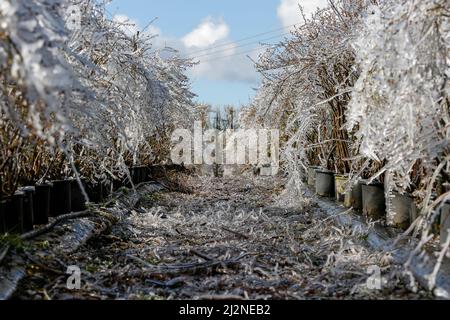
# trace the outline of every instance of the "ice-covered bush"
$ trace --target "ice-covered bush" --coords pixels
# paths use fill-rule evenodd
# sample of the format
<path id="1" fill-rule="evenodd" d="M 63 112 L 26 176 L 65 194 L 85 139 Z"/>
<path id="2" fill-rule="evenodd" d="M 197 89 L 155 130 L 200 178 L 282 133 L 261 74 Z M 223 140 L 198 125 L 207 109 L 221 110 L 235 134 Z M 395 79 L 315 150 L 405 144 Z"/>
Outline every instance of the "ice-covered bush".
<path id="1" fill-rule="evenodd" d="M 96 7 L 87 2 L 81 8 L 83 13 L 82 32 L 77 32 L 72 35 L 69 46 L 76 57 L 73 61 L 80 78 L 96 95 L 95 103 L 91 105 L 93 115 L 88 115 L 90 121 L 77 121 L 83 128 L 83 138 L 89 137 L 89 141 L 95 145 L 94 150 L 104 150 L 100 159 L 82 157 L 84 162 L 91 161 L 92 168 L 99 165 L 99 161 L 105 165 L 101 171 L 120 172 L 123 166 L 156 160 L 167 154 L 169 131 L 181 121 L 189 121 L 192 94 L 189 90 L 188 81 L 183 72 L 191 63 L 175 57 L 163 59 L 151 46 L 152 35 L 138 33 L 131 37 L 126 34 L 121 23 L 105 19 L 104 7 Z M 85 65 L 82 61 L 92 61 L 91 65 Z M 98 125 L 93 127 L 93 123 Z"/>
<path id="2" fill-rule="evenodd" d="M 65 60 L 62 50 L 67 37 L 63 19 L 64 1 L 14 1 L 6 0 L 0 2 L 0 114 L 1 151 L 0 159 L 2 190 L 7 193 L 13 192 L 20 181 L 32 179 L 42 162 L 42 155 L 53 150 L 55 145 L 63 140 L 66 132 L 73 131 L 67 116 L 68 108 L 65 98 L 70 96 L 70 87 L 74 80 L 70 67 Z"/>
<path id="3" fill-rule="evenodd" d="M 357 136 L 360 144 L 359 149 L 361 155 L 386 164 L 380 173 L 389 170 L 393 172 L 393 181 L 401 188 L 405 190 L 418 181 L 410 181 L 413 169 L 421 173 L 422 183 L 427 184 L 436 166 L 447 156 L 449 149 L 449 139 L 448 80 L 449 70 L 448 3 L 444 1 L 404 1 L 392 3 L 388 2 L 380 7 L 370 7 L 359 37 L 354 43 L 358 65 L 361 70 L 361 75 L 355 85 L 347 114 L 349 129 L 357 128 Z"/>
<path id="4" fill-rule="evenodd" d="M 432 239 L 431 226 L 436 222 L 441 204 L 450 199 L 450 193 L 446 193 L 441 182 L 449 183 L 450 155 L 450 135 L 449 90 L 449 17 L 450 3 L 444 0 L 403 0 L 392 2 L 387 1 L 381 5 L 370 7 L 359 37 L 354 43 L 361 75 L 354 88 L 347 116 L 349 130 L 356 129 L 360 156 L 385 164 L 375 177 L 387 173 L 387 197 L 391 196 L 390 192 L 395 188 L 401 192 L 413 190 L 421 210 L 421 217 L 410 227 L 423 231 L 420 243 L 415 253 L 419 253 L 424 245 Z M 435 275 L 442 261 L 438 261 L 435 274 L 429 276 L 429 288 L 434 288 Z M 448 244 L 442 248 L 441 257 L 448 251 Z"/>
<path id="5" fill-rule="evenodd" d="M 389 203 L 394 189 L 402 193 L 408 191 L 415 195 L 421 212 L 420 218 L 412 225 L 409 231 L 422 231 L 421 241 L 415 253 L 419 254 L 427 243 L 434 237 L 431 230 L 438 217 L 440 206 L 449 199 L 450 139 L 449 86 L 449 16 L 450 4 L 444 0 L 403 0 L 399 1 L 330 1 L 330 7 L 316 13 L 276 48 L 269 49 L 259 60 L 257 67 L 265 79 L 253 103 L 242 112 L 242 120 L 246 125 L 275 126 L 283 132 L 283 165 L 292 178 L 288 188 L 301 187 L 302 169 L 309 165 L 321 165 L 338 172 L 350 172 L 352 178 L 383 179 L 387 187 L 388 219 L 391 214 Z M 429 276 L 430 288 L 434 287 L 435 275 L 448 249 L 448 241 L 440 253 L 435 273 Z"/>
<path id="6" fill-rule="evenodd" d="M 0 2 L 0 77 L 2 85 L 1 98 L 1 112 L 17 125 L 23 134 L 31 134 L 43 137 L 53 143 L 56 137 L 69 129 L 67 126 L 63 128 L 68 122 L 67 115 L 67 107 L 63 97 L 70 94 L 71 85 L 74 81 L 71 70 L 64 59 L 62 49 L 67 38 L 62 14 L 64 1 L 58 0 L 37 1 L 19 0 L 5 0 Z"/>
<path id="7" fill-rule="evenodd" d="M 291 37 L 281 42 L 277 48 L 272 48 L 262 55 L 257 66 L 264 80 L 255 100 L 249 108 L 253 110 L 254 117 L 259 119 L 259 123 L 281 130 L 283 145 L 282 159 L 285 169 L 292 177 L 298 187 L 308 165 L 319 165 L 343 173 L 349 172 L 352 166 L 351 155 L 352 135 L 345 130 L 345 111 L 350 98 L 350 90 L 357 78 L 357 71 L 354 67 L 355 53 L 351 43 L 360 22 L 363 9 L 373 1 L 333 1 L 330 6 L 317 12 L 310 17 L 305 17 L 305 24 L 296 28 Z"/>
<path id="8" fill-rule="evenodd" d="M 360 36 L 354 43 L 361 75 L 354 88 L 347 115 L 348 121 L 347 126 L 351 130 L 356 128 L 360 155 L 385 164 L 376 176 L 388 173 L 390 189 L 397 189 L 401 192 L 411 190 L 422 201 L 424 212 L 430 209 L 431 192 L 443 193 L 436 189 L 439 180 L 448 181 L 450 141 L 450 120 L 448 94 L 449 59 L 448 12 L 450 5 L 445 1 L 421 1 L 405 0 L 395 3 L 387 2 L 381 6 L 369 8 Z"/>
<path id="9" fill-rule="evenodd" d="M 105 10 L 105 3 L 91 0 L 80 1 L 64 0 L 5 0 L 0 2 L 0 75 L 1 83 L 0 100 L 2 144 L 0 159 L 2 189 L 7 193 L 13 192 L 17 184 L 81 174 L 91 179 L 97 179 L 126 174 L 128 166 L 163 161 L 169 152 L 170 130 L 192 118 L 192 96 L 185 72 L 191 65 L 190 61 L 179 58 L 177 52 L 166 50 L 163 55 L 152 47 L 152 40 L 155 35 L 144 33 L 128 34 L 123 23 L 108 19 Z M 76 25 L 71 25 L 71 11 L 81 18 Z"/>

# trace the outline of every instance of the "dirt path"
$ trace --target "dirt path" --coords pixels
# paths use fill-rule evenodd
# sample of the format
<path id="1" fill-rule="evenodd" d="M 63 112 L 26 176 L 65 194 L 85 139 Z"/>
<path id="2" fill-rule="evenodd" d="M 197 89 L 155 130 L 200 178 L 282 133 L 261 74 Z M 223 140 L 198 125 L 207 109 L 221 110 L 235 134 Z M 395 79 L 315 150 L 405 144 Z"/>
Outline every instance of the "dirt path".
<path id="1" fill-rule="evenodd" d="M 80 250 L 73 254 L 46 262 L 46 269 L 30 267 L 16 298 L 31 299 L 193 299 L 324 299 L 431 298 L 428 294 L 421 292 L 414 294 L 405 289 L 407 285 L 398 267 L 390 264 L 389 256 L 368 250 L 365 244 L 367 233 L 363 230 L 356 231 L 339 226 L 316 207 L 288 207 L 282 204 L 283 180 L 271 178 L 232 178 L 226 179 L 204 178 L 191 178 L 189 182 L 191 193 L 170 192 L 142 195 L 139 205 L 125 219 L 114 226 L 110 233 L 89 242 Z M 66 289 L 67 276 L 60 268 L 76 264 L 82 271 L 82 286 L 80 290 L 72 291 Z M 384 278 L 382 290 L 371 290 L 367 288 L 367 268 L 372 265 L 380 266 Z"/>

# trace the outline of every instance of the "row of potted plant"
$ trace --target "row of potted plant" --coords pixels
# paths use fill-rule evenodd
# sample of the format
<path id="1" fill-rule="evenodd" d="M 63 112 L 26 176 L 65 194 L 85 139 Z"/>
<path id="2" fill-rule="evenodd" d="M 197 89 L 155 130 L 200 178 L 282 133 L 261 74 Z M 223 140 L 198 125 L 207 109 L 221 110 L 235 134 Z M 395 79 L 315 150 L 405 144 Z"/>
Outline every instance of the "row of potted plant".
<path id="1" fill-rule="evenodd" d="M 360 178 L 357 182 L 352 181 L 348 175 L 337 174 L 333 172 L 319 167 L 313 166 L 308 168 L 307 183 L 319 196 L 333 198 L 337 201 L 342 203 L 347 208 L 353 208 L 355 211 L 372 220 L 385 220 L 388 226 L 405 230 L 419 217 L 420 212 L 415 198 L 411 195 L 406 193 L 402 194 L 395 192 L 387 194 L 385 186 L 382 182 L 371 182 Z M 445 241 L 450 227 L 450 203 L 442 203 L 438 208 L 438 218 L 435 223 L 440 226 L 440 234 L 441 242 Z"/>
<path id="2" fill-rule="evenodd" d="M 22 234 L 33 230 L 35 226 L 48 224 L 50 217 L 56 217 L 73 212 L 80 212 L 86 210 L 88 203 L 100 203 L 107 199 L 112 192 L 124 187 L 131 187 L 137 184 L 150 181 L 153 171 L 150 167 L 144 166 L 137 166 L 129 169 L 130 176 L 123 179 L 111 181 L 106 181 L 95 183 L 88 182 L 84 179 L 67 178 L 67 179 L 46 182 L 20 188 L 11 196 L 4 197 L 0 198 L 0 234 L 8 233 L 12 234 Z"/>

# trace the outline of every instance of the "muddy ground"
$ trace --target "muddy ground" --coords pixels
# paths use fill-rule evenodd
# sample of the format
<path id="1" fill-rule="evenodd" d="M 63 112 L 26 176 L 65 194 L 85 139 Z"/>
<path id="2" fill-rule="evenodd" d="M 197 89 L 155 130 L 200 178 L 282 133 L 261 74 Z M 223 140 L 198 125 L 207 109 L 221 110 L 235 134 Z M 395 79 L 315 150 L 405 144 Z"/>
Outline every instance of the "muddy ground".
<path id="1" fill-rule="evenodd" d="M 404 277 L 400 266 L 393 265 L 388 254 L 371 250 L 367 245 L 367 230 L 356 230 L 340 226 L 316 206 L 306 203 L 293 205 L 282 192 L 285 180 L 259 177 L 217 178 L 189 177 L 187 192 L 164 191 L 140 195 L 139 203 L 107 232 L 91 240 L 75 252 L 60 256 L 31 254 L 26 276 L 15 295 L 15 299 L 275 299 L 427 299 L 433 297 L 424 291 L 414 293 L 408 289 L 408 279 Z M 81 289 L 67 290 L 67 266 L 77 265 L 81 270 Z M 383 277 L 381 290 L 370 289 L 367 285 L 369 266 L 379 266 Z"/>

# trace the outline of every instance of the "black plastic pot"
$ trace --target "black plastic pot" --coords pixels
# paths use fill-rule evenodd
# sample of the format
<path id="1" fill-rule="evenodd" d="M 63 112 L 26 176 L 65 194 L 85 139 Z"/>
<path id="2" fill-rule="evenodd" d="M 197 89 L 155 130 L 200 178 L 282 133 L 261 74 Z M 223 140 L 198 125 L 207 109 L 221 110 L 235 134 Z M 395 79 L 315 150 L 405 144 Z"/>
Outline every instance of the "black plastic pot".
<path id="1" fill-rule="evenodd" d="M 140 167 L 137 166 L 130 169 L 130 173 L 132 180 L 133 184 L 136 185 L 140 183 L 141 183 L 142 176 L 141 173 L 141 167 Z"/>
<path id="2" fill-rule="evenodd" d="M 409 195 L 404 195 L 394 192 L 392 197 L 387 201 L 390 201 L 390 212 L 388 213 L 387 222 L 388 225 L 393 227 L 402 229 L 406 229 L 410 226 L 411 222 L 411 217 L 416 216 L 418 210 L 413 197 Z"/>
<path id="3" fill-rule="evenodd" d="M 129 168 L 129 176 L 127 175 L 125 175 L 121 183 L 121 187 L 130 188 L 132 188 L 132 185 L 134 184 L 136 184 L 134 181 L 138 181 L 139 179 L 139 172 L 138 170 L 134 170 L 134 168 Z M 133 184 L 131 183 L 133 181 Z"/>
<path id="4" fill-rule="evenodd" d="M 140 165 L 139 170 L 140 183 L 142 183 L 146 182 L 146 177 L 147 179 L 146 175 L 147 171 L 146 173 L 146 168 L 145 166 L 141 166 Z"/>
<path id="5" fill-rule="evenodd" d="M 21 229 L 19 225 L 21 222 L 21 218 L 18 216 L 22 214 L 22 202 L 20 197 L 16 198 L 14 195 L 10 197 L 6 197 L 1 200 L 0 211 L 1 209 L 4 221 L 4 232 L 9 233 L 19 233 Z"/>
<path id="6" fill-rule="evenodd" d="M 11 206 L 7 204 L 7 199 L 0 198 L 0 235 L 8 232 L 8 229 L 6 225 L 6 213 L 9 211 L 7 210 L 11 210 Z"/>
<path id="7" fill-rule="evenodd" d="M 111 194 L 113 186 L 113 182 L 108 181 L 104 181 L 103 183 L 102 181 L 102 193 L 103 201 L 107 199 Z M 115 188 L 114 190 L 116 190 Z"/>
<path id="8" fill-rule="evenodd" d="M 94 184 L 90 183 L 89 185 L 88 183 L 86 189 L 90 202 L 95 203 L 99 203 L 103 202 L 104 197 L 103 192 L 104 194 L 103 188 L 103 184 L 101 183 L 96 183 Z"/>
<path id="9" fill-rule="evenodd" d="M 115 179 L 112 181 L 112 185 L 113 191 L 117 191 L 118 190 L 126 185 L 126 179 L 122 180 L 120 179 Z M 105 185 L 104 186 L 106 190 L 107 188 L 107 192 L 111 190 Z"/>
<path id="10" fill-rule="evenodd" d="M 23 231 L 26 232 L 32 231 L 34 226 L 34 203 L 35 187 L 28 186 L 21 189 L 25 194 L 25 196 L 23 200 Z"/>
<path id="11" fill-rule="evenodd" d="M 386 203 L 383 184 L 373 183 L 375 184 L 370 184 L 364 183 L 366 184 L 362 184 L 362 194 L 363 214 L 372 219 L 376 220 L 380 219 L 386 215 Z"/>
<path id="12" fill-rule="evenodd" d="M 335 195 L 335 173 L 327 171 L 322 171 L 318 170 L 320 171 L 316 171 L 316 192 L 319 196 L 328 197 L 334 197 Z"/>
<path id="13" fill-rule="evenodd" d="M 165 167 L 161 165 L 155 165 L 150 167 L 149 166 L 149 171 L 150 179 L 155 180 L 160 178 L 164 178 L 166 176 L 167 172 Z"/>
<path id="14" fill-rule="evenodd" d="M 86 200 L 84 196 L 83 191 L 78 182 L 76 179 L 72 179 L 74 180 L 71 180 L 71 211 L 76 212 L 80 212 L 86 210 Z M 86 190 L 86 184 L 84 180 L 82 178 L 81 182 L 83 186 L 84 190 Z"/>
<path id="15" fill-rule="evenodd" d="M 150 181 L 149 174 L 149 168 L 146 166 L 142 166 L 140 167 L 141 173 L 140 172 L 141 176 L 141 182 L 144 183 L 144 182 L 148 182 Z"/>
<path id="16" fill-rule="evenodd" d="M 6 212 L 7 216 L 7 224 L 8 232 L 11 233 L 21 234 L 24 233 L 23 221 L 24 221 L 23 215 L 24 207 L 24 199 L 26 198 L 26 194 L 21 191 L 17 191 L 13 196 L 10 210 Z"/>
<path id="17" fill-rule="evenodd" d="M 449 235 L 450 225 L 450 203 L 445 203 L 440 210 L 440 215 L 441 219 L 440 224 L 440 241 L 442 245 L 444 245 Z"/>
<path id="18" fill-rule="evenodd" d="M 55 217 L 66 214 L 72 212 L 71 195 L 71 189 L 72 180 L 61 180 L 57 181 L 53 181 L 53 187 L 51 191 L 51 205 L 50 216 Z"/>
<path id="19" fill-rule="evenodd" d="M 317 170 L 321 170 L 321 168 L 319 167 L 313 166 L 308 168 L 308 185 L 313 188 L 317 187 L 316 186 L 316 174 Z"/>
<path id="20" fill-rule="evenodd" d="M 51 192 L 53 185 L 50 183 L 46 183 L 44 184 L 40 184 L 35 186 L 35 191 L 36 189 L 34 200 L 34 225 L 43 225 L 48 224 L 49 220 L 50 213 L 51 199 Z"/>
<path id="21" fill-rule="evenodd" d="M 362 181 L 358 181 L 355 185 L 352 186 L 351 190 L 347 191 L 345 195 L 344 204 L 344 206 L 348 208 L 352 208 L 357 211 L 362 211 L 362 186 L 363 182 Z"/>

